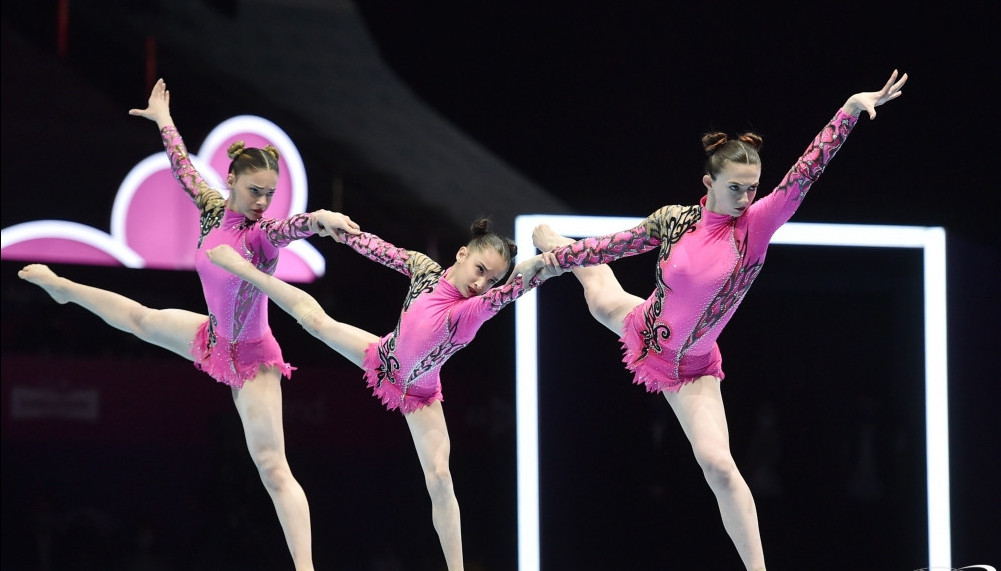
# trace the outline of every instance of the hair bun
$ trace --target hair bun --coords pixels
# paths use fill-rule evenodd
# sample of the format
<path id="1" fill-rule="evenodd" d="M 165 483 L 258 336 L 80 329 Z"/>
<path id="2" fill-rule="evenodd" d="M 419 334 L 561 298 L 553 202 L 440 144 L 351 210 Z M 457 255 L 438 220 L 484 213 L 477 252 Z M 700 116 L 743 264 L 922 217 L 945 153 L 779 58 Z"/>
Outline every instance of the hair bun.
<path id="1" fill-rule="evenodd" d="M 475 238 L 487 235 L 491 233 L 490 226 L 491 228 L 491 222 L 489 218 L 480 218 L 473 222 L 470 228 L 471 236 Z"/>
<path id="2" fill-rule="evenodd" d="M 747 132 L 739 136 L 738 140 L 751 146 L 756 150 L 760 150 L 762 146 L 763 142 L 762 137 L 755 133 L 751 132 Z"/>
<path id="3" fill-rule="evenodd" d="M 269 144 L 262 149 L 274 157 L 273 158 L 277 161 L 280 157 L 280 154 L 278 148 L 271 144 Z"/>
<path id="4" fill-rule="evenodd" d="M 227 155 L 231 160 L 236 158 L 242 154 L 245 148 L 245 142 L 241 140 L 240 141 L 236 141 L 229 146 L 227 150 Z"/>
<path id="5" fill-rule="evenodd" d="M 716 152 L 720 147 L 728 142 L 728 137 L 726 133 L 717 131 L 715 132 L 705 134 L 702 138 L 702 145 L 707 155 L 710 155 Z"/>

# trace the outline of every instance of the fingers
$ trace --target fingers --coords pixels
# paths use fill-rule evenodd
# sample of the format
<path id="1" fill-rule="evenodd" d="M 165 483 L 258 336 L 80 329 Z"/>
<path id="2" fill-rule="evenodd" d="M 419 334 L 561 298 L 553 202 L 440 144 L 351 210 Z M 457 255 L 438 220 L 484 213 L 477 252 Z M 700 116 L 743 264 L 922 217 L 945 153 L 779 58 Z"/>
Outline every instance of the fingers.
<path id="1" fill-rule="evenodd" d="M 346 215 L 321 209 L 314 212 L 313 216 L 316 220 L 319 231 L 318 233 L 322 236 L 332 235 L 336 231 L 342 231 L 349 234 L 361 234 L 360 225 L 352 220 Z"/>
<path id="2" fill-rule="evenodd" d="M 898 91 L 904 84 L 908 80 L 908 76 L 905 72 L 896 83 L 892 87 L 892 91 Z"/>
<path id="3" fill-rule="evenodd" d="M 344 231 L 353 234 L 357 234 L 361 233 L 360 225 L 352 220 L 348 216 L 344 215 L 345 224 Z"/>
<path id="4" fill-rule="evenodd" d="M 890 77 L 887 81 L 881 91 L 884 95 L 885 93 L 889 92 L 892 87 L 894 82 L 896 79 L 898 74 L 898 70 L 894 69 Z"/>
<path id="5" fill-rule="evenodd" d="M 898 71 L 894 70 L 884 87 L 879 93 L 881 101 L 889 100 L 897 97 L 901 94 L 900 90 L 906 82 L 908 78 L 906 73 L 901 76 L 897 81 Z"/>

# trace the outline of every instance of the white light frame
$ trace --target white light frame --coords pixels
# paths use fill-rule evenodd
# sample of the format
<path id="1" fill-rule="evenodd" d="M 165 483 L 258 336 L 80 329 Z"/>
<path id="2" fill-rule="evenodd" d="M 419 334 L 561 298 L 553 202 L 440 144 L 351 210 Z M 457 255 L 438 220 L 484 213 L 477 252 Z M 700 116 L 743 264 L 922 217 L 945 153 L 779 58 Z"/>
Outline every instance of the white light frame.
<path id="1" fill-rule="evenodd" d="M 949 459 L 946 293 L 946 245 L 944 228 L 937 227 L 799 223 L 786 223 L 774 236 L 770 243 L 792 245 L 902 248 L 921 248 L 923 253 L 926 454 L 929 566 L 951 568 L 951 543 Z M 540 571 L 540 555 L 539 482 L 537 330 L 537 296 L 532 290 L 515 303 L 518 513 L 518 558 L 520 571 Z M 518 215 L 515 220 L 515 239 L 521 261 L 537 252 L 532 241 L 532 231 L 536 225 L 544 223 L 561 235 L 577 238 L 604 235 L 635 227 L 642 218 L 553 215 Z"/>

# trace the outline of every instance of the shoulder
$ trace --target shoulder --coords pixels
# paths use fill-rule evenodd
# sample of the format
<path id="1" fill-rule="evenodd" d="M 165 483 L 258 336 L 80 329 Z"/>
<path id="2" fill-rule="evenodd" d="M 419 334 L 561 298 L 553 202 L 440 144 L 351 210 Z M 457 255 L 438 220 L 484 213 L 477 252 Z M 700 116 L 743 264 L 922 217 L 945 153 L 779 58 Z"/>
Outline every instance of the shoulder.
<path id="1" fill-rule="evenodd" d="M 645 219 L 644 223 L 648 230 L 661 229 L 677 225 L 679 223 L 692 223 L 701 218 L 701 205 L 668 205 L 660 208 Z"/>

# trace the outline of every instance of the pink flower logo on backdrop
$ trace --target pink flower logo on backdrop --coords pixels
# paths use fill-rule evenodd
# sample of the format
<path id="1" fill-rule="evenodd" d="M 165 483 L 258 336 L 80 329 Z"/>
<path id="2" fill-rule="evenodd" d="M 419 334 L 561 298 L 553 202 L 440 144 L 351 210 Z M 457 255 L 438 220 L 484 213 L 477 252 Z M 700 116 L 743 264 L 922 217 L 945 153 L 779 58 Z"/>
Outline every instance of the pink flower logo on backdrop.
<path id="1" fill-rule="evenodd" d="M 199 218 L 197 208 L 173 177 L 166 154 L 162 152 L 143 159 L 126 175 L 117 192 L 111 214 L 110 234 L 77 222 L 61 220 L 35 220 L 14 225 L 0 230 L 0 259 L 8 260 L 182 270 L 193 270 L 195 249 L 199 232 Z M 208 184 L 229 196 L 224 182 L 230 161 L 226 153 L 228 146 L 236 140 L 243 140 L 248 147 L 263 147 L 272 143 L 280 152 L 280 173 L 277 192 L 267 213 L 268 217 L 281 218 L 305 211 L 308 195 L 305 169 L 299 152 L 285 132 L 268 120 L 254 116 L 237 116 L 224 121 L 211 131 L 196 154 L 190 156 L 192 162 Z M 321 254 L 305 240 L 297 240 L 284 248 L 274 276 L 287 281 L 311 282 L 325 273 L 325 263 Z"/>

